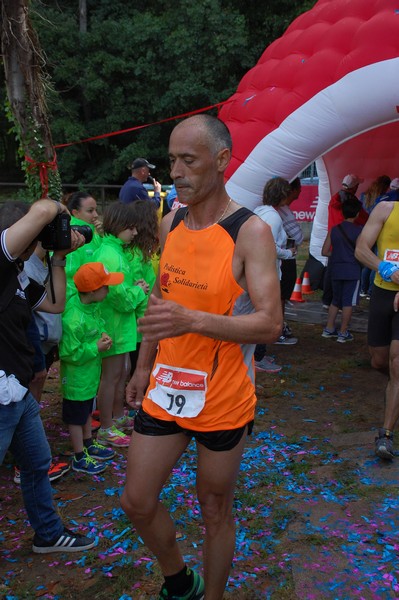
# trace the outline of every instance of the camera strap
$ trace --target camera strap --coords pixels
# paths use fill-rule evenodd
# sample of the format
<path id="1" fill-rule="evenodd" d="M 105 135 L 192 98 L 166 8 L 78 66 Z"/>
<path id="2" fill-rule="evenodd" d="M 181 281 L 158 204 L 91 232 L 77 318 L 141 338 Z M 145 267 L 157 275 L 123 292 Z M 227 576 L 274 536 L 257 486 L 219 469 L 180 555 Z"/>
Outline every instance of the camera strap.
<path id="1" fill-rule="evenodd" d="M 46 261 L 48 269 L 48 276 L 50 287 L 52 303 L 55 304 L 56 300 L 55 298 L 55 294 L 53 282 L 52 270 L 52 266 L 49 252 L 47 249 L 46 254 Z"/>

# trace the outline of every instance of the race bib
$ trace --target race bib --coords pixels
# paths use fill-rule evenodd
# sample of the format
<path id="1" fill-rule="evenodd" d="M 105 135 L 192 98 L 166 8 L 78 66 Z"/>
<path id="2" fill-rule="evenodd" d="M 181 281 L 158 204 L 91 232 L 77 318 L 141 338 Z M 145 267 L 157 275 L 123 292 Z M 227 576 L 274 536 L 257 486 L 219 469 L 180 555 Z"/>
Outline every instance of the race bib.
<path id="1" fill-rule="evenodd" d="M 386 249 L 384 255 L 384 260 L 395 264 L 399 263 L 399 249 Z"/>
<path id="2" fill-rule="evenodd" d="M 204 409 L 207 387 L 207 373 L 200 371 L 173 367 L 162 364 L 157 364 L 153 372 L 155 380 L 155 387 L 149 392 L 148 396 L 152 401 L 163 409 L 169 414 L 183 418 L 190 418 L 195 417 Z"/>

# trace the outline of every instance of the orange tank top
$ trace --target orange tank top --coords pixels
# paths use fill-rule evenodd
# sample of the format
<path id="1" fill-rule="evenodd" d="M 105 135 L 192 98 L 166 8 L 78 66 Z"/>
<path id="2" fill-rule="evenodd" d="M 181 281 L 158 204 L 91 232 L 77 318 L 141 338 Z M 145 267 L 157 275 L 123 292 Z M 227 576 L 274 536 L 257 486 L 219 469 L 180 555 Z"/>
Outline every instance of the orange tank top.
<path id="1" fill-rule="evenodd" d="M 254 346 L 217 340 L 197 334 L 187 334 L 179 337 L 162 340 L 159 345 L 157 354 L 143 406 L 145 411 L 156 418 L 175 421 L 183 428 L 200 431 L 215 431 L 242 427 L 254 418 L 256 398 L 254 384 L 253 357 Z M 244 208 L 240 209 L 221 222 L 202 230 L 189 230 L 182 219 L 187 209 L 178 210 L 161 257 L 159 275 L 163 299 L 172 300 L 191 309 L 223 315 L 243 314 L 253 311 L 248 295 L 235 281 L 232 270 L 232 262 L 235 246 L 235 241 L 239 228 L 253 213 Z"/>

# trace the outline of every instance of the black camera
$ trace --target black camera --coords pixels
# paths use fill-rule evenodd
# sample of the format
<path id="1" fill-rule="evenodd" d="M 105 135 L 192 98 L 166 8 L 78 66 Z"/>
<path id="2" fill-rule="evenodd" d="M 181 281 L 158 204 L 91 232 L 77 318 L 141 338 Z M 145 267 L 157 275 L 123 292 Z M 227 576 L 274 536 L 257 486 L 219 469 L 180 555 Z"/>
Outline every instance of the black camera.
<path id="1" fill-rule="evenodd" d="M 78 225 L 70 225 L 70 215 L 66 213 L 60 213 L 48 224 L 43 228 L 38 238 L 41 243 L 43 248 L 47 250 L 64 250 L 71 247 L 71 230 L 74 230 L 80 233 L 84 236 L 86 245 L 92 240 L 93 236 L 92 229 L 87 225 L 80 226 Z"/>

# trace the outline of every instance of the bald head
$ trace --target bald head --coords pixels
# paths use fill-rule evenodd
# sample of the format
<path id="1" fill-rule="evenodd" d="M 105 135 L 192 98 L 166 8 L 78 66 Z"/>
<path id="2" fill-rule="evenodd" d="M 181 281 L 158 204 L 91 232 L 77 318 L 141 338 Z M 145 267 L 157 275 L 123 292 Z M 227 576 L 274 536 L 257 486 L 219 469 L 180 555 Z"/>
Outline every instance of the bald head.
<path id="1" fill-rule="evenodd" d="M 227 148 L 231 153 L 232 147 L 232 142 L 230 133 L 226 125 L 219 118 L 209 115 L 196 115 L 186 119 L 178 124 L 173 131 L 188 127 L 194 127 L 199 138 L 202 137 L 204 144 L 208 147 L 212 154 L 216 155 L 219 151 Z"/>

